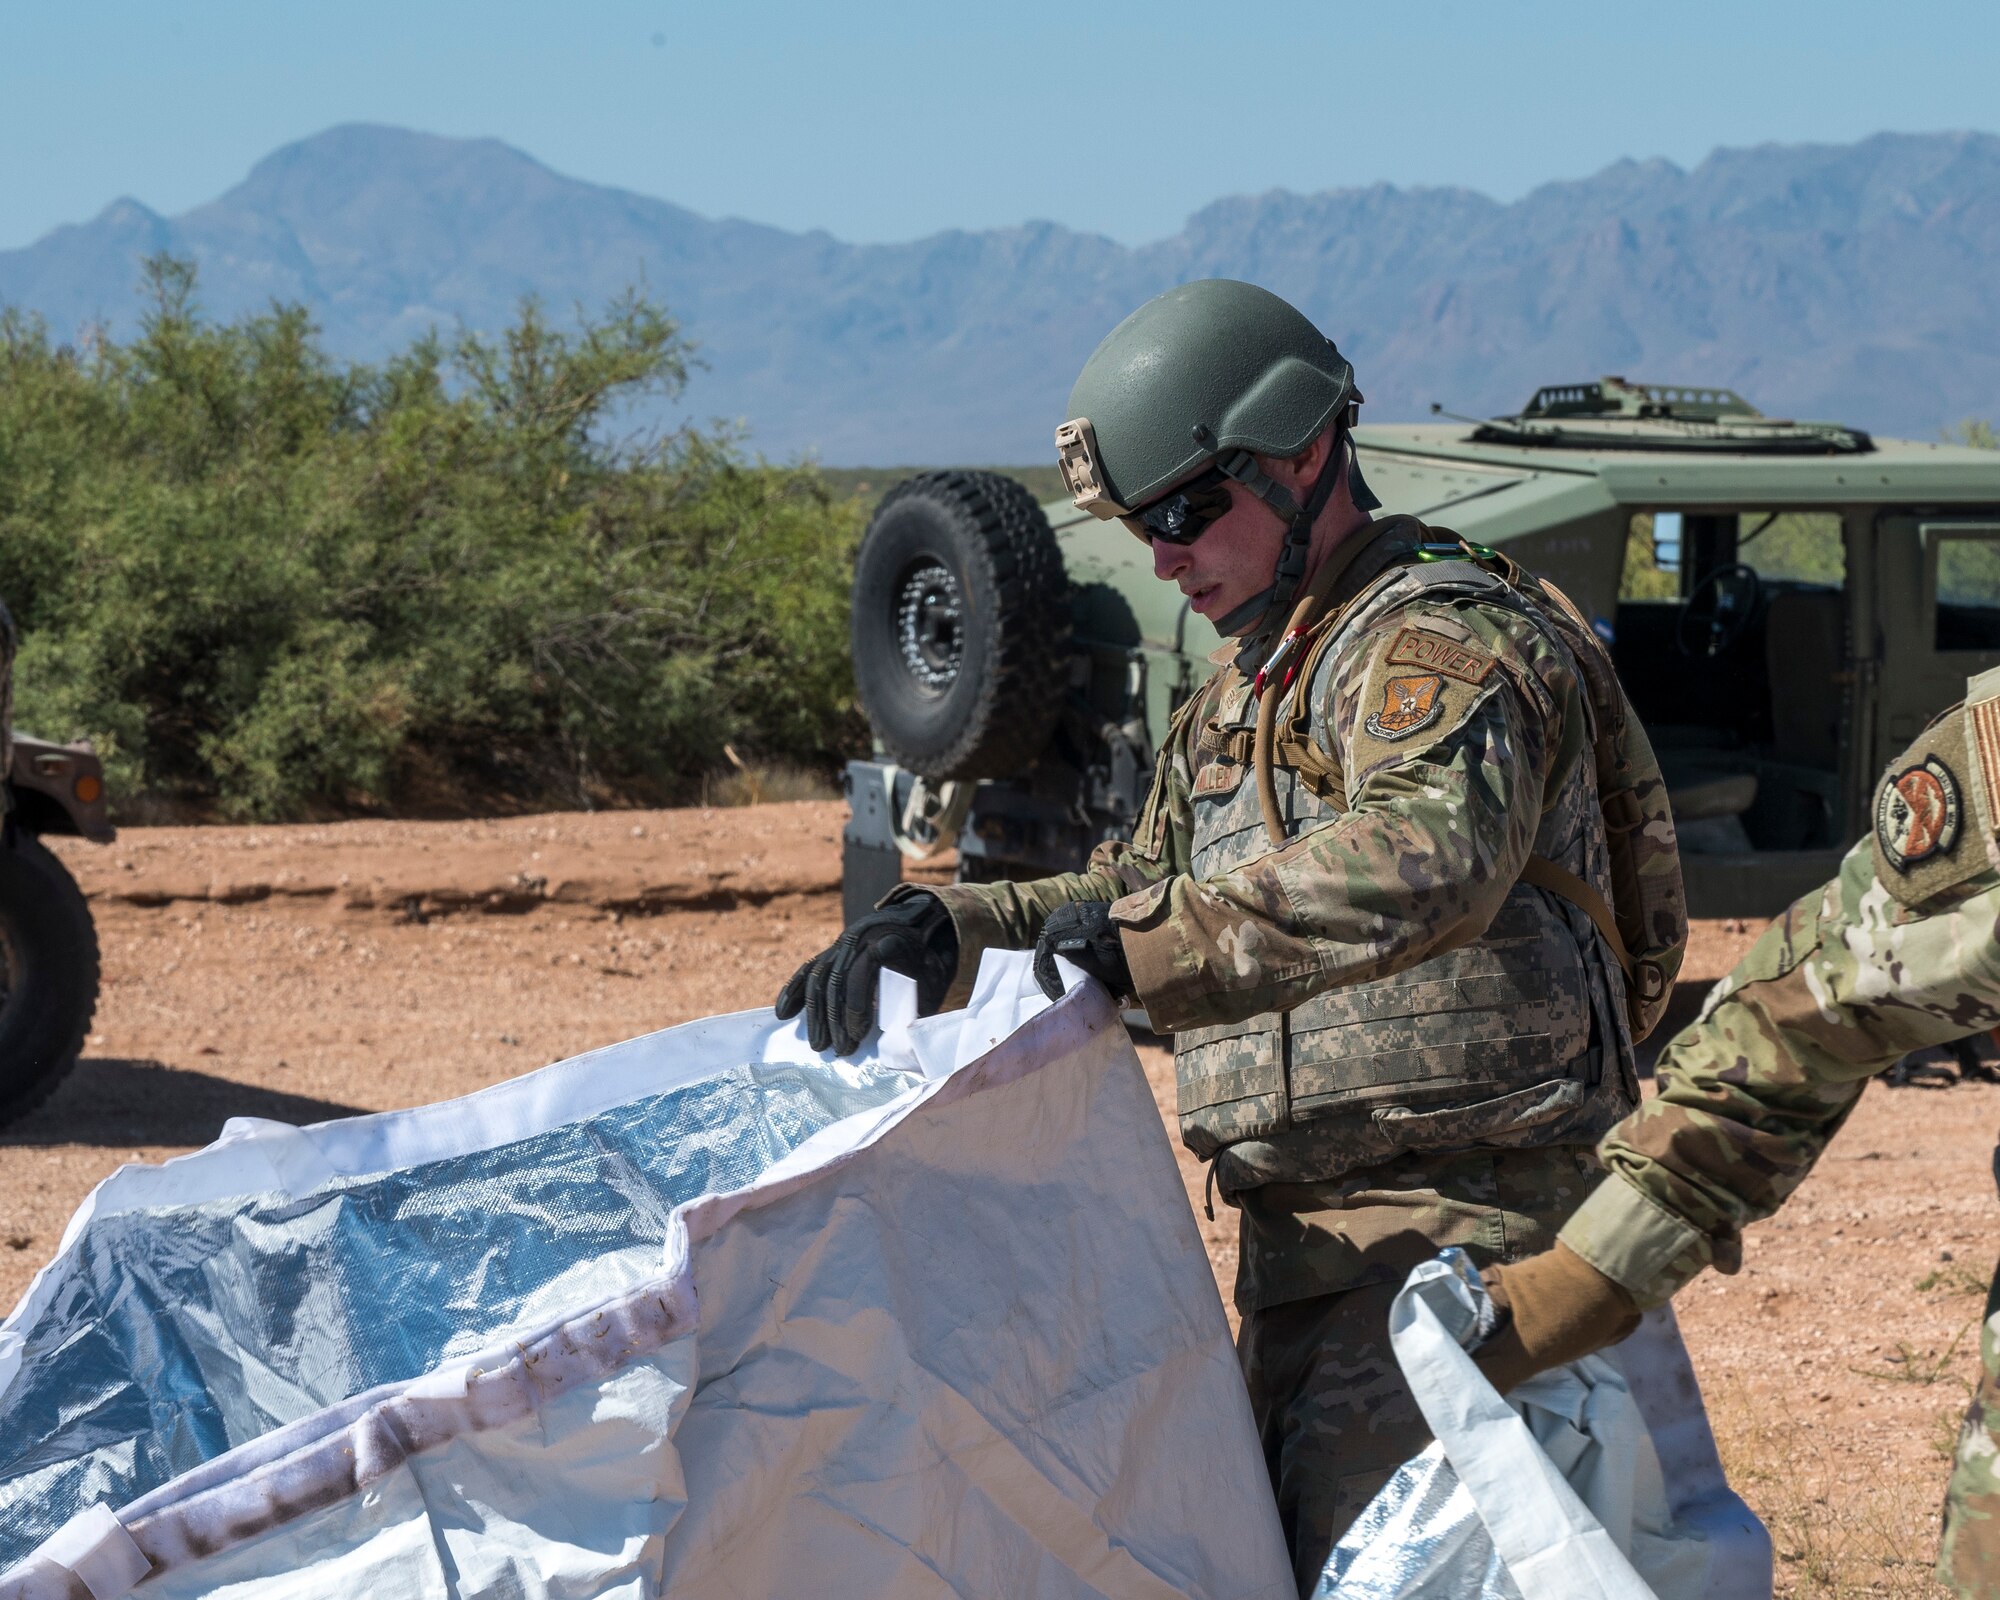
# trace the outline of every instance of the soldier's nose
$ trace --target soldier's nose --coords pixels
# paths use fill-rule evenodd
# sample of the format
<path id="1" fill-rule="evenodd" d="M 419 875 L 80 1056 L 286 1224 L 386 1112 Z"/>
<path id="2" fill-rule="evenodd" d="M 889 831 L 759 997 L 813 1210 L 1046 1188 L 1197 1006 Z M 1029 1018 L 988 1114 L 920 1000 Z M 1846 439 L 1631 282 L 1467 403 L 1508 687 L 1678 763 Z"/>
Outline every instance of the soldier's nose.
<path id="1" fill-rule="evenodd" d="M 1165 540 L 1153 540 L 1150 545 L 1154 558 L 1155 577 L 1165 581 L 1174 581 L 1192 565 L 1192 557 L 1188 547 L 1171 543 Z"/>

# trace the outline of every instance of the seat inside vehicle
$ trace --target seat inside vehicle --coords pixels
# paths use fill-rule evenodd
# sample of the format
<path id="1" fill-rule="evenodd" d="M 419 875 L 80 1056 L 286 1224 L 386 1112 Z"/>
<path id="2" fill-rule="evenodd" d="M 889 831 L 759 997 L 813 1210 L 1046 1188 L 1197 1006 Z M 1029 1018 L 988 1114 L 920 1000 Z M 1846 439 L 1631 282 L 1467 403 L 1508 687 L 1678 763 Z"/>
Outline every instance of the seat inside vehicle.
<path id="1" fill-rule="evenodd" d="M 1846 610 L 1839 518 L 1816 514 L 1689 515 L 1670 541 L 1654 540 L 1651 570 L 1628 571 L 1615 625 L 1614 661 L 1659 755 L 1682 848 L 1686 853 L 1709 856 L 1826 849 L 1841 839 L 1840 723 L 1843 712 Z M 1634 537 L 1627 563 L 1638 563 L 1645 544 Z"/>
<path id="2" fill-rule="evenodd" d="M 1753 772 L 1731 772 L 1699 767 L 1679 767 L 1663 763 L 1663 775 L 1667 781 L 1669 804 L 1682 851 L 1716 855 L 1746 853 L 1754 849 L 1742 818 L 1754 807 L 1758 793 L 1758 778 Z"/>
<path id="3" fill-rule="evenodd" d="M 1683 769 L 1680 773 L 1667 770 L 1669 798 L 1676 821 L 1680 823 L 1738 817 L 1749 811 L 1757 798 L 1758 780 L 1754 773 L 1730 773 Z"/>

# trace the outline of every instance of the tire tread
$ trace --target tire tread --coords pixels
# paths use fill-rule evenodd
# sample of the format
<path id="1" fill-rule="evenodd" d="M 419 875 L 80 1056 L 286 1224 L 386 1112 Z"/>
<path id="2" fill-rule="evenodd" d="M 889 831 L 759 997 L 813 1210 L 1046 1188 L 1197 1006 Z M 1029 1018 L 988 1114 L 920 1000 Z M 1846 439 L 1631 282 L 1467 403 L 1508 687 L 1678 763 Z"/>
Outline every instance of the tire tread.
<path id="1" fill-rule="evenodd" d="M 1049 736 L 1051 704 L 1065 693 L 1069 662 L 1070 609 L 1062 553 L 1048 522 L 1026 487 L 1002 474 L 978 469 L 943 469 L 916 474 L 889 490 L 877 510 L 877 518 L 900 501 L 918 495 L 948 507 L 975 533 L 975 551 L 985 565 L 999 609 L 991 659 L 983 663 L 966 662 L 965 670 L 983 670 L 986 679 L 969 715 L 946 750 L 927 753 L 912 749 L 871 715 L 877 736 L 896 763 L 937 780 L 1003 776 L 1020 771 L 1039 755 Z"/>

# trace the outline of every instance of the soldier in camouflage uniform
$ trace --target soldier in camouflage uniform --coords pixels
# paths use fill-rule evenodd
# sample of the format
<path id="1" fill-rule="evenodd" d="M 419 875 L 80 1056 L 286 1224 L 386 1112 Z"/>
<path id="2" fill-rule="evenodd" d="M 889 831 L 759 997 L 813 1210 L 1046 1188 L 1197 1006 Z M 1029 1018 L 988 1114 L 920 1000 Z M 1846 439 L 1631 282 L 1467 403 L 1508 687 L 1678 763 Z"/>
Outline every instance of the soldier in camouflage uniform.
<path id="1" fill-rule="evenodd" d="M 1156 1030 L 1173 1033 L 1181 1133 L 1227 1201 L 1241 1208 L 1240 1354 L 1302 1590 L 1313 1584 L 1335 1539 L 1428 1433 L 1388 1346 L 1386 1306 L 1411 1265 L 1455 1244 L 1486 1264 L 1545 1249 L 1594 1182 L 1590 1147 L 1638 1098 L 1623 971 L 1580 906 L 1522 880 L 1536 857 L 1584 894 L 1611 895 L 1586 693 L 1549 593 L 1517 570 L 1489 571 L 1454 540 L 1403 516 L 1373 522 L 1347 434 L 1356 402 L 1351 368 L 1300 313 L 1251 285 L 1210 280 L 1163 294 L 1109 334 L 1079 377 L 1058 446 L 1077 502 L 1149 540 L 1157 572 L 1238 643 L 1170 724 L 1132 840 L 1101 844 L 1084 871 L 1029 883 L 900 888 L 787 984 L 778 1014 L 804 1012 L 814 1046 L 851 1049 L 872 1024 L 874 973 L 884 964 L 915 976 L 925 1009 L 964 1002 L 983 950 L 1036 948 L 1044 972 L 1058 952 L 1144 1006 Z"/>
<path id="2" fill-rule="evenodd" d="M 1609 1342 L 1635 1309 L 1662 1303 L 1708 1264 L 1732 1273 L 1741 1265 L 1741 1228 L 1775 1211 L 1806 1175 L 1874 1077 L 1909 1051 L 2000 1026 L 2000 670 L 1970 680 L 1966 701 L 1940 716 L 1880 780 L 1870 834 L 1847 855 L 1835 880 L 1798 900 L 1711 993 L 1698 1021 L 1669 1045 L 1658 1066 L 1659 1095 L 1610 1133 L 1599 1150 L 1610 1175 L 1562 1230 L 1554 1251 L 1491 1274 L 1515 1321 L 1479 1359 L 1502 1386 Z M 1947 1493 L 1939 1576 L 1960 1596 L 2000 1594 L 2000 1277 L 1996 1277 L 1980 1342 L 1984 1374 L 1964 1422 Z"/>

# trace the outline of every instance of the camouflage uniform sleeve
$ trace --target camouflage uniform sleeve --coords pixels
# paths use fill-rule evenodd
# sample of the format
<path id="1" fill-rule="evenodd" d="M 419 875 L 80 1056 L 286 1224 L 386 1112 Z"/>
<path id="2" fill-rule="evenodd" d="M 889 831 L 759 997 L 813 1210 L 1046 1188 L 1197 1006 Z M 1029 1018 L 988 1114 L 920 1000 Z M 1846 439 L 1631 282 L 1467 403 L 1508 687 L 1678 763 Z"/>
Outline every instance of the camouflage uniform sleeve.
<path id="1" fill-rule="evenodd" d="M 1742 1227 L 1775 1211 L 1805 1177 L 1874 1076 L 1912 1049 L 1948 1042 L 2000 1023 L 2000 880 L 1987 853 L 1992 828 L 1965 816 L 1965 737 L 1955 712 L 1891 769 L 1878 789 L 1874 833 L 1849 852 L 1836 879 L 1792 905 L 1711 994 L 1698 1021 L 1670 1044 L 1658 1067 L 1659 1094 L 1607 1134 L 1599 1151 L 1610 1174 L 1562 1231 L 1564 1242 L 1647 1306 L 1661 1303 L 1706 1265 L 1737 1269 Z"/>
<path id="2" fill-rule="evenodd" d="M 1190 698 L 1172 720 L 1158 752 L 1151 786 L 1134 828 L 1132 841 L 1108 840 L 1096 846 L 1085 870 L 1027 882 L 900 887 L 885 898 L 885 904 L 918 892 L 937 895 L 951 915 L 959 946 L 958 967 L 943 1005 L 948 1009 L 968 1002 L 981 955 L 985 950 L 1032 948 L 1048 915 L 1061 904 L 1088 901 L 1109 902 L 1188 868 L 1190 764 L 1189 727 L 1196 726 L 1212 691 L 1213 679 Z"/>
<path id="3" fill-rule="evenodd" d="M 1171 876 L 1115 904 L 1135 985 L 1155 1027 L 1170 1031 L 1225 1023 L 1295 1006 L 1333 986 L 1384 976 L 1468 943 L 1484 932 L 1529 856 L 1561 747 L 1563 710 L 1528 658 L 1547 642 L 1514 613 L 1435 604 L 1402 609 L 1342 651 L 1314 719 L 1313 732 L 1346 774 L 1346 811 L 1212 879 Z"/>

